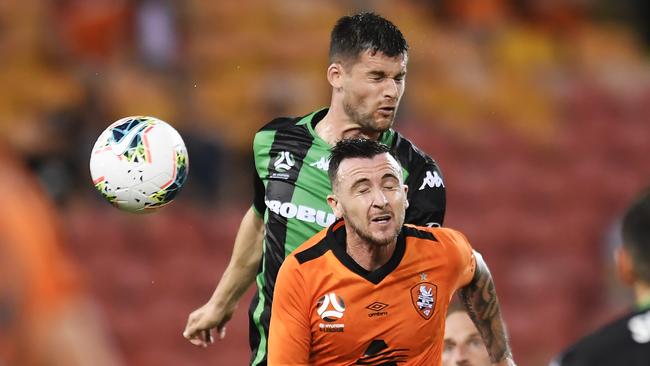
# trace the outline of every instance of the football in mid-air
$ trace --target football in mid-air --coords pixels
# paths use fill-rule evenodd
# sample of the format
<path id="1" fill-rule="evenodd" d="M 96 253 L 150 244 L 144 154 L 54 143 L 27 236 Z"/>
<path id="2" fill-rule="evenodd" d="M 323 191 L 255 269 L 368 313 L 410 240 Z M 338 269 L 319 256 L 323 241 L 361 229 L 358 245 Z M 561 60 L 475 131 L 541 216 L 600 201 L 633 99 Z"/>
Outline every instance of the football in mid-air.
<path id="1" fill-rule="evenodd" d="M 92 150 L 90 161 L 90 169 L 93 182 L 96 188 L 108 202 L 125 211 L 140 213 L 151 212 L 171 202 L 181 189 L 186 180 L 189 166 L 188 154 L 184 143 L 179 133 L 167 123 L 157 118 L 146 116 L 131 116 L 119 120 L 110 125 L 98 138 Z"/>

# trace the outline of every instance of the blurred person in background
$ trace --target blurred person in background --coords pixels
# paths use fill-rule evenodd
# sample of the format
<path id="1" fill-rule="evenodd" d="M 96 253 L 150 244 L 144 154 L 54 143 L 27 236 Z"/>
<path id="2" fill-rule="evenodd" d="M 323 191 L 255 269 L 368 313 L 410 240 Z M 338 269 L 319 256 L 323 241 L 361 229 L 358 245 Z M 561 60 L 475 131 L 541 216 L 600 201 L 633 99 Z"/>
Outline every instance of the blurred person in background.
<path id="1" fill-rule="evenodd" d="M 95 307 L 82 288 L 81 275 L 66 256 L 62 248 L 64 240 L 54 208 L 35 178 L 0 141 L 0 267 L 0 365 L 38 366 L 42 365 L 55 366 L 116 366 L 122 364 L 105 335 Z"/>
<path id="2" fill-rule="evenodd" d="M 211 330 L 215 328 L 221 339 L 225 336 L 225 325 L 230 320 L 239 300 L 257 276 L 257 291 L 249 310 L 250 326 L 249 335 L 252 352 L 251 365 L 266 365 L 267 341 L 276 276 L 285 257 L 306 240 L 334 222 L 335 218 L 325 199 L 332 189 L 327 175 L 330 148 L 342 138 L 361 137 L 378 140 L 390 147 L 404 169 L 410 205 L 406 213 L 405 222 L 425 226 L 442 226 L 445 210 L 445 187 L 436 162 L 391 128 L 404 91 L 408 57 L 408 46 L 400 30 L 389 21 L 373 13 L 362 13 L 340 18 L 332 31 L 327 76 L 332 89 L 331 105 L 299 118 L 277 118 L 260 129 L 254 138 L 255 182 L 255 196 L 253 204 L 243 218 L 235 241 L 231 260 L 210 300 L 204 305 L 190 314 L 183 335 L 196 345 L 205 347 L 212 342 Z"/>
<path id="3" fill-rule="evenodd" d="M 442 366 L 490 366 L 491 363 L 489 355 L 480 333 L 471 319 L 466 309 L 456 302 L 450 305 L 447 313 L 444 336 L 444 347 L 442 357 Z"/>
<path id="4" fill-rule="evenodd" d="M 617 366 L 621 365 L 632 366 L 646 366 L 650 364 L 650 188 L 646 188 L 631 205 L 623 217 L 622 226 L 622 234 L 623 244 L 615 251 L 615 260 L 618 274 L 621 280 L 633 289 L 635 299 L 634 310 L 621 318 L 601 328 L 595 332 L 585 337 L 570 347 L 555 360 L 551 362 L 551 366 Z"/>

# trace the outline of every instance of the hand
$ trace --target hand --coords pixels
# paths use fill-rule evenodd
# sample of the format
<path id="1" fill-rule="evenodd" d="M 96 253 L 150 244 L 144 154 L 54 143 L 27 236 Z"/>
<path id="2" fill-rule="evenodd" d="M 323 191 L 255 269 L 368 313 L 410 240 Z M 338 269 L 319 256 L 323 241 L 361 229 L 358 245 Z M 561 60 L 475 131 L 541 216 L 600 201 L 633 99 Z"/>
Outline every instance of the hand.
<path id="1" fill-rule="evenodd" d="M 184 331 L 183 336 L 196 346 L 206 347 L 214 342 L 211 331 L 215 328 L 220 340 L 224 338 L 226 334 L 226 324 L 232 317 L 237 305 L 225 307 L 219 306 L 210 301 L 190 314 Z"/>

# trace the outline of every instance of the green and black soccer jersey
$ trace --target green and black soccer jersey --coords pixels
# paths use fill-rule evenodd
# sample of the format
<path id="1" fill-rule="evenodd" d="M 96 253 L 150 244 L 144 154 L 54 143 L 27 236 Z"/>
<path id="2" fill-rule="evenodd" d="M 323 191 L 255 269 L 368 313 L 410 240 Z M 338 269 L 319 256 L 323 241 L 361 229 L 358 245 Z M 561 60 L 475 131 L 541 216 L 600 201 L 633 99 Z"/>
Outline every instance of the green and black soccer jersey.
<path id="1" fill-rule="evenodd" d="M 572 346 L 555 360 L 551 362 L 551 366 L 650 366 L 650 308 L 632 312 L 588 335 Z"/>
<path id="2" fill-rule="evenodd" d="M 259 130 L 254 138 L 254 155 L 256 174 L 254 209 L 259 215 L 263 215 L 265 224 L 264 253 L 256 281 L 258 290 L 249 310 L 250 322 L 250 340 L 252 351 L 251 365 L 266 365 L 266 342 L 270 320 L 273 291 L 279 269 L 286 256 L 308 239 L 335 221 L 335 217 L 326 201 L 326 196 L 332 192 L 327 173 L 331 145 L 322 140 L 315 132 L 315 125 L 328 113 L 326 108 L 303 117 L 275 119 Z M 445 210 L 445 187 L 440 170 L 435 161 L 394 130 L 390 130 L 382 134 L 380 141 L 389 146 L 403 167 L 405 182 L 408 186 L 409 207 L 406 213 L 406 223 L 424 226 L 442 226 Z"/>

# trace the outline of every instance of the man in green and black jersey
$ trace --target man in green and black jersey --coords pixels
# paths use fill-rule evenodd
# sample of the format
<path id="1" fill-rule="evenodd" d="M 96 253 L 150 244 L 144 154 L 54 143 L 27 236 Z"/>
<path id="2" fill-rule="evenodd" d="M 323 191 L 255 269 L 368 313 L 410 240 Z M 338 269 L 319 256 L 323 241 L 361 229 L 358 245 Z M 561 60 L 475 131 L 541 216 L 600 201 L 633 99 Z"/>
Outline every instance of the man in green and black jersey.
<path id="1" fill-rule="evenodd" d="M 577 342 L 550 364 L 557 366 L 645 366 L 650 365 L 650 189 L 646 189 L 628 210 L 624 216 L 622 224 L 622 232 L 623 244 L 617 250 L 615 258 L 619 276 L 625 283 L 633 288 L 636 301 L 636 308 L 621 318 L 605 326 Z"/>
<path id="2" fill-rule="evenodd" d="M 400 30 L 389 21 L 372 12 L 342 17 L 332 29 L 327 77 L 333 91 L 330 106 L 297 118 L 277 118 L 261 128 L 255 136 L 253 149 L 255 162 L 255 197 L 253 205 L 245 215 L 239 228 L 230 262 L 210 300 L 190 315 L 184 334 L 192 343 L 204 347 L 213 341 L 209 331 L 215 327 L 220 337 L 225 336 L 225 324 L 231 318 L 238 301 L 256 277 L 258 291 L 250 307 L 250 340 L 252 351 L 251 365 L 266 365 L 267 341 L 275 280 L 279 269 L 286 256 L 306 240 L 336 220 L 325 199 L 332 190 L 327 175 L 330 148 L 342 138 L 361 137 L 378 140 L 389 146 L 402 165 L 410 205 L 406 213 L 405 223 L 434 226 L 442 226 L 445 210 L 445 185 L 436 162 L 391 128 L 404 90 L 408 57 L 408 46 Z"/>

